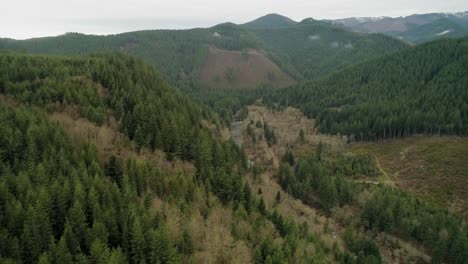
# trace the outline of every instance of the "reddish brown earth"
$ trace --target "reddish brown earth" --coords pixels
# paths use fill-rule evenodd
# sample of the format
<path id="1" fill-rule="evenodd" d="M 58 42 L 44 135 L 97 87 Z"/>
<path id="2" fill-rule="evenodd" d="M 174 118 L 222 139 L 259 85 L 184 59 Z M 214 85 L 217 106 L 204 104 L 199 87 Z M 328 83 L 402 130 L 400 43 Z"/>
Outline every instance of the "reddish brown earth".
<path id="1" fill-rule="evenodd" d="M 256 50 L 235 51 L 221 50 L 210 46 L 205 63 L 202 66 L 199 77 L 201 84 L 211 89 L 238 89 L 255 88 L 263 85 L 267 85 L 276 88 L 283 88 L 292 85 L 296 83 L 294 79 L 284 72 L 264 54 Z"/>

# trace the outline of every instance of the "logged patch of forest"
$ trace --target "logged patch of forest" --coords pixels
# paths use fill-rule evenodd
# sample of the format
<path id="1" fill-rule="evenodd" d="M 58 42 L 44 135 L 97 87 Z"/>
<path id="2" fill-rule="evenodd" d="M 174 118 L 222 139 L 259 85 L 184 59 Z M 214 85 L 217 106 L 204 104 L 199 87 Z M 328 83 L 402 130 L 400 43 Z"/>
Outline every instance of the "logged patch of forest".
<path id="1" fill-rule="evenodd" d="M 438 135 L 468 135 L 468 65 L 468 38 L 437 41 L 412 48 L 368 62 L 353 66 L 322 80 L 302 83 L 291 89 L 274 91 L 263 97 L 263 101 L 271 105 L 279 103 L 298 107 L 308 116 L 316 119 L 320 132 L 327 134 L 342 134 L 350 136 L 350 140 L 373 141 L 391 138 L 400 138 L 417 134 Z"/>

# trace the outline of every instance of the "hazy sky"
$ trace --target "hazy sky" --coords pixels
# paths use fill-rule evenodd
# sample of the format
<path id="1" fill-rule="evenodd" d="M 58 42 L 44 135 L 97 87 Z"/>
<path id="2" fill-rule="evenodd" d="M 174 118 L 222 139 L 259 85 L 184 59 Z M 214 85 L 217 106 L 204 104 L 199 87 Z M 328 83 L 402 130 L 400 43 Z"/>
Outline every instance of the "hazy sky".
<path id="1" fill-rule="evenodd" d="M 296 20 L 311 17 L 318 19 L 331 18 L 340 18 L 354 16 L 404 16 L 416 13 L 468 11 L 468 0 L 327 0 L 323 1 L 311 0 L 176 0 L 133 0 L 129 1 L 119 0 L 2 0 L 0 15 L 0 37 L 6 37 L 19 39 L 62 34 L 66 32 L 79 32 L 91 34 L 107 34 L 146 29 L 157 29 L 166 28 L 175 29 L 212 26 L 218 23 L 228 21 L 238 23 L 243 23 L 269 13 L 279 13 Z"/>

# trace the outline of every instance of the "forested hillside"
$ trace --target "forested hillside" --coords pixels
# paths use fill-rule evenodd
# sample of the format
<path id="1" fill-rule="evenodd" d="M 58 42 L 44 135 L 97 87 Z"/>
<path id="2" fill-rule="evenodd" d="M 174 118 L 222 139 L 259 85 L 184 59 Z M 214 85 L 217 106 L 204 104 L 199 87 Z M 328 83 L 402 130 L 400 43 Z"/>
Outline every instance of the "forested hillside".
<path id="1" fill-rule="evenodd" d="M 266 208 L 262 197 L 253 193 L 242 177 L 248 172 L 246 159 L 241 149 L 231 141 L 223 141 L 216 126 L 217 121 L 195 104 L 168 85 L 151 67 L 134 58 L 113 54 L 76 57 L 53 57 L 2 53 L 0 57 L 0 212 L 0 262 L 5 263 L 154 263 L 229 262 L 235 258 L 241 263 L 309 263 L 313 261 L 323 262 L 351 256 L 349 251 L 327 248 L 306 227 Z M 88 127 L 112 129 L 114 121 L 124 141 L 101 147 L 100 138 Z M 67 119 L 76 133 L 71 133 L 69 125 L 51 120 L 56 113 Z M 162 150 L 166 154 L 163 162 L 154 159 Z M 194 167 L 194 172 L 183 170 L 183 166 Z M 315 255 L 307 254 L 311 249 Z"/>
<path id="2" fill-rule="evenodd" d="M 384 263 L 468 263 L 468 229 L 464 205 L 467 167 L 463 161 L 467 147 L 468 125 L 468 38 L 442 40 L 413 47 L 389 36 L 351 32 L 327 22 L 306 19 L 299 23 L 278 15 L 272 14 L 243 25 L 227 23 L 205 29 L 140 31 L 106 36 L 96 36 L 71 33 L 60 36 L 19 41 L 0 38 L 0 263 L 254 263 L 258 264 L 315 263 L 379 264 Z M 447 136 L 438 141 L 428 137 L 416 137 L 412 144 L 404 141 L 417 134 Z M 443 148 L 444 144 L 457 144 L 461 146 Z"/>
<path id="3" fill-rule="evenodd" d="M 204 61 L 210 45 L 227 50 L 241 50 L 247 48 L 260 48 L 259 41 L 248 31 L 229 23 L 227 23 L 204 29 L 178 30 L 161 30 L 141 31 L 105 36 L 87 35 L 76 33 L 69 33 L 56 37 L 37 38 L 23 41 L 0 39 L 0 49 L 26 50 L 33 53 L 46 54 L 60 54 L 64 55 L 77 54 L 90 54 L 98 52 L 118 51 L 138 56 L 154 66 L 160 72 L 173 84 L 183 90 L 189 90 L 197 88 L 198 71 Z"/>
<path id="4" fill-rule="evenodd" d="M 406 47 L 404 43 L 386 36 L 354 33 L 328 23 L 308 19 L 298 23 L 281 16 L 273 14 L 243 25 L 225 23 L 209 28 L 202 28 L 186 30 L 159 30 L 141 31 L 105 36 L 86 35 L 77 33 L 69 33 L 60 36 L 23 40 L 0 39 L 0 50 L 12 50 L 43 54 L 89 54 L 100 52 L 118 51 L 138 56 L 154 66 L 172 84 L 184 91 L 197 91 L 201 88 L 233 88 L 256 88 L 248 86 L 262 86 L 277 87 L 276 80 L 282 81 L 284 87 L 292 82 L 283 80 L 291 78 L 281 71 L 285 71 L 295 79 L 315 79 L 336 71 L 347 65 L 390 53 Z M 220 63 L 215 70 L 216 74 L 209 76 L 203 75 L 203 70 L 212 72 L 210 68 L 202 69 L 209 56 L 210 47 L 228 51 L 240 52 L 236 58 L 239 62 L 230 64 Z M 256 68 L 265 68 L 266 74 L 261 74 L 251 82 L 248 74 L 243 73 L 244 61 Z M 262 54 L 262 58 L 248 60 L 249 50 L 253 49 L 255 53 Z M 220 58 L 229 62 L 228 56 Z M 207 85 L 207 79 L 211 82 Z"/>
<path id="5" fill-rule="evenodd" d="M 341 134 L 348 135 L 358 140 L 375 140 L 407 136 L 415 134 L 427 134 L 468 135 L 468 38 L 462 39 L 444 40 L 426 44 L 349 68 L 326 79 L 313 82 L 306 82 L 291 89 L 278 91 L 270 98 L 265 97 L 265 100 L 275 103 L 280 102 L 285 105 L 294 105 L 299 107 L 309 116 L 317 119 L 319 128 L 322 133 Z"/>
<path id="6" fill-rule="evenodd" d="M 452 38 L 466 36 L 468 33 L 468 12 L 459 12 L 457 13 L 438 13 L 416 14 L 404 17 L 355 17 L 332 20 L 328 20 L 332 23 L 342 25 L 356 32 L 369 33 L 383 33 L 411 43 L 421 43 L 444 38 Z"/>
<path id="7" fill-rule="evenodd" d="M 253 32 L 265 43 L 272 55 L 281 66 L 298 79 L 305 79 L 307 80 L 320 78 L 344 68 L 345 66 L 363 61 L 397 51 L 406 47 L 406 44 L 390 37 L 377 34 L 364 34 L 351 32 L 330 23 L 305 18 L 302 22 L 288 26 L 284 26 L 271 28 L 252 28 Z"/>
<path id="8" fill-rule="evenodd" d="M 287 17 L 277 14 L 269 14 L 244 24 L 242 26 L 252 29 L 271 29 L 283 27 L 289 27 L 294 25 L 298 23 L 297 22 Z"/>
<path id="9" fill-rule="evenodd" d="M 409 27 L 406 31 L 402 32 L 392 32 L 388 33 L 388 34 L 397 38 L 402 38 L 413 43 L 422 43 L 438 39 L 462 37 L 468 35 L 468 26 L 466 25 L 463 26 L 447 18 L 443 18 L 427 24 L 419 25 L 413 25 Z"/>

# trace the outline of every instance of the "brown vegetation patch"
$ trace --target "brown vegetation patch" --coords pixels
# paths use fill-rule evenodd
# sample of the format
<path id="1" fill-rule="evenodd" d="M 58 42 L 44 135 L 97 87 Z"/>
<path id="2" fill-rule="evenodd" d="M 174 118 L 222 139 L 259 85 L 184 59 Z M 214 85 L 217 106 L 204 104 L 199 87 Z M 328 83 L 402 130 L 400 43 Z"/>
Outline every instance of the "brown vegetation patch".
<path id="1" fill-rule="evenodd" d="M 279 165 L 282 157 L 288 149 L 293 151 L 295 155 L 311 154 L 319 144 L 321 142 L 327 146 L 327 150 L 332 151 L 339 151 L 343 150 L 347 139 L 333 136 L 318 134 L 315 127 L 315 121 L 306 117 L 300 110 L 290 107 L 286 108 L 284 111 L 272 110 L 262 106 L 248 106 L 248 117 L 241 123 L 241 137 L 240 141 L 250 159 L 264 166 L 276 169 Z M 268 125 L 273 130 L 277 140 L 276 144 L 268 146 L 264 136 L 264 129 L 256 127 L 257 122 Z M 248 125 L 253 129 L 256 139 L 253 143 L 252 136 L 248 135 L 247 131 Z M 304 142 L 300 141 L 300 130 L 304 131 Z"/>
<path id="2" fill-rule="evenodd" d="M 235 51 L 221 50 L 210 46 L 207 57 L 200 71 L 199 78 L 201 83 L 211 89 L 233 89 L 254 88 L 265 85 L 275 88 L 283 88 L 295 84 L 295 80 L 283 71 L 264 54 L 256 50 Z"/>
<path id="3" fill-rule="evenodd" d="M 356 152 L 363 152 L 375 154 L 383 171 L 401 188 L 421 195 L 443 206 L 448 206 L 453 210 L 460 212 L 466 211 L 468 207 L 468 138 L 454 137 L 433 137 L 417 136 L 405 139 L 397 139 L 374 143 L 357 143 L 350 146 L 350 150 Z"/>
<path id="4" fill-rule="evenodd" d="M 83 118 L 73 116 L 65 112 L 54 112 L 49 115 L 50 119 L 62 123 L 66 133 L 74 140 L 79 143 L 90 142 L 94 144 L 104 159 L 111 154 L 116 154 L 125 159 L 132 157 L 136 157 L 150 162 L 156 166 L 162 171 L 170 173 L 181 172 L 193 175 L 195 171 L 193 164 L 177 160 L 171 162 L 167 161 L 164 153 L 159 150 L 152 151 L 144 148 L 138 149 L 133 143 L 129 142 L 128 138 L 117 130 L 117 124 L 114 117 L 109 116 L 107 124 L 99 126 Z"/>
<path id="5" fill-rule="evenodd" d="M 287 216 L 298 223 L 306 222 L 310 231 L 318 235 L 321 242 L 325 247 L 331 248 L 335 242 L 340 248 L 345 248 L 341 237 L 346 227 L 359 224 L 359 209 L 350 207 L 334 208 L 331 217 L 327 217 L 312 205 L 307 205 L 283 191 L 274 178 L 281 159 L 287 149 L 291 150 L 296 157 L 313 153 L 320 142 L 324 143 L 326 152 L 337 153 L 348 152 L 357 153 L 356 146 L 377 146 L 381 143 L 348 145 L 346 137 L 334 136 L 318 134 L 315 128 L 314 120 L 308 119 L 298 109 L 288 108 L 283 111 L 272 110 L 261 106 L 250 106 L 248 116 L 241 124 L 241 135 L 240 142 L 248 154 L 249 158 L 266 169 L 266 173 L 258 176 L 249 178 L 249 182 L 254 191 L 261 189 L 263 197 L 268 208 L 278 210 L 282 215 Z M 419 248 L 412 243 L 404 241 L 396 237 L 380 234 L 377 240 L 379 247 L 386 262 L 393 263 L 408 263 L 427 262 L 429 257 L 424 253 L 424 249 Z M 387 174 L 388 160 L 382 156 L 371 151 L 370 153 L 376 156 L 377 165 L 383 174 L 376 179 L 358 179 L 365 184 L 393 184 L 392 177 Z M 256 128 L 257 120 L 273 129 L 278 142 L 269 147 L 263 135 L 263 128 Z M 412 152 L 416 148 L 408 146 L 394 158 L 395 165 L 402 160 L 406 162 L 412 162 Z M 363 201 L 370 198 L 369 192 L 364 192 L 358 199 Z M 253 129 L 256 139 L 254 143 L 252 137 L 247 131 L 249 125 Z M 276 203 L 276 195 L 279 191 L 281 195 L 281 203 Z M 304 130 L 304 141 L 300 140 L 299 132 Z"/>
<path id="6" fill-rule="evenodd" d="M 339 227 L 333 220 L 314 208 L 307 205 L 283 191 L 281 187 L 273 178 L 272 174 L 266 173 L 261 175 L 257 178 L 253 176 L 249 178 L 249 183 L 253 191 L 262 190 L 262 193 L 256 195 L 263 197 L 266 206 L 271 210 L 277 210 L 282 215 L 294 221 L 298 224 L 306 223 L 310 232 L 316 235 L 325 247 L 331 250 L 336 242 L 340 249 L 345 248 L 339 233 Z M 279 191 L 281 195 L 281 200 L 278 204 L 275 197 Z M 311 244 L 309 250 L 313 252 L 315 250 Z"/>

